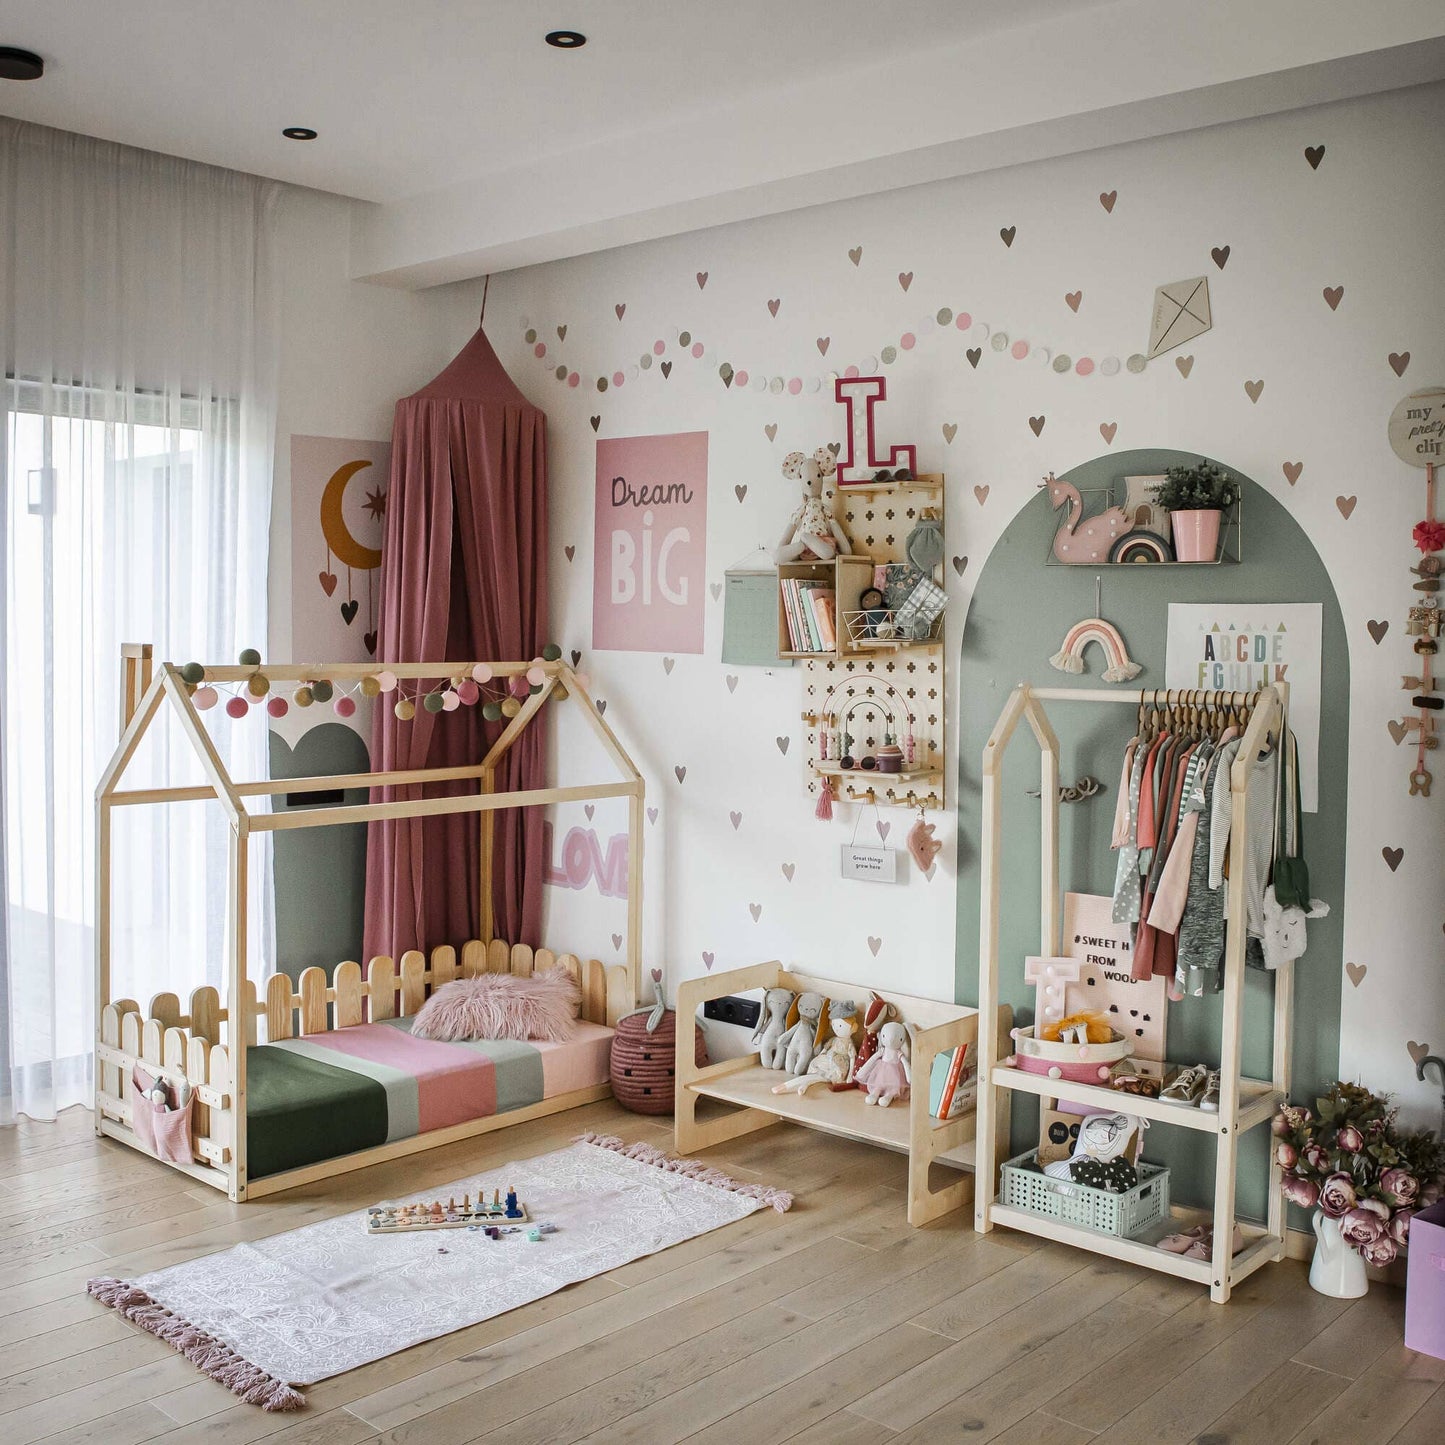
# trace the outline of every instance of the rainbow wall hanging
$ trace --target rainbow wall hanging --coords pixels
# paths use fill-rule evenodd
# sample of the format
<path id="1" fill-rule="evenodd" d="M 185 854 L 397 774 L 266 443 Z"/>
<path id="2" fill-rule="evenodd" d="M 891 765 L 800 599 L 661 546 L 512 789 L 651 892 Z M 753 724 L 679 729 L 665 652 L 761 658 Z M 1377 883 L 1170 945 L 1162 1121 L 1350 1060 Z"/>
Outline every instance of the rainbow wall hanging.
<path id="1" fill-rule="evenodd" d="M 1083 654 L 1090 643 L 1098 643 L 1104 651 L 1108 665 L 1102 675 L 1102 680 L 1109 683 L 1125 683 L 1136 677 L 1144 669 L 1129 657 L 1123 637 L 1114 625 L 1098 617 L 1080 620 L 1071 627 L 1058 651 L 1049 658 L 1050 665 L 1060 671 L 1077 675 L 1085 671 Z"/>

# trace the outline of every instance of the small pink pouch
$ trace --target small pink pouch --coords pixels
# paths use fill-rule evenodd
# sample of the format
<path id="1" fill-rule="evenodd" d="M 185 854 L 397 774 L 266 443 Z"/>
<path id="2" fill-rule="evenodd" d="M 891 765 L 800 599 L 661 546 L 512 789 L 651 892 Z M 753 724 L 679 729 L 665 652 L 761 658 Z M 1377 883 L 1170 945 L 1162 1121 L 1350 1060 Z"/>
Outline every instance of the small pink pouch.
<path id="1" fill-rule="evenodd" d="M 191 1121 L 194 1093 L 183 1107 L 175 1108 L 176 1088 L 167 1081 L 154 1079 L 137 1065 L 133 1071 L 130 1083 L 130 1097 L 133 1131 L 144 1147 L 158 1158 L 167 1162 L 188 1164 L 195 1161 L 191 1142 Z M 172 1105 L 170 1109 L 162 1108 L 148 1096 L 158 1085 L 164 1088 Z"/>

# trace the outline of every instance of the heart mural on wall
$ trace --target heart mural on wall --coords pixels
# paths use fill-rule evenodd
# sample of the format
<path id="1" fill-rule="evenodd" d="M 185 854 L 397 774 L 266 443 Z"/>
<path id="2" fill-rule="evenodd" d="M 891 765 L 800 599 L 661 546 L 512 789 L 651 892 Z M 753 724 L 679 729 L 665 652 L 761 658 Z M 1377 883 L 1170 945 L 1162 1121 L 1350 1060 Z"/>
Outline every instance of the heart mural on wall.
<path id="1" fill-rule="evenodd" d="M 849 249 L 848 254 L 851 263 L 856 267 L 860 264 L 864 248 L 860 245 Z"/>
<path id="2" fill-rule="evenodd" d="M 1367 974 L 1367 966 L 1352 962 L 1347 962 L 1344 967 L 1353 987 L 1358 988 Z"/>
<path id="3" fill-rule="evenodd" d="M 1312 171 L 1318 169 L 1324 157 L 1326 148 L 1323 144 L 1316 146 L 1307 146 L 1304 150 L 1304 156 Z"/>
<path id="4" fill-rule="evenodd" d="M 1283 473 L 1289 485 L 1294 486 L 1298 481 L 1303 469 L 1303 462 L 1283 462 Z"/>
<path id="5" fill-rule="evenodd" d="M 1099 432 L 1106 444 L 1112 445 L 1117 431 L 1117 423 L 1113 422 L 1108 422 L 1099 424 Z"/>
<path id="6" fill-rule="evenodd" d="M 1218 269 L 1223 270 L 1229 259 L 1231 252 L 1231 245 L 1227 245 L 1211 248 L 1211 256 Z"/>
<path id="7" fill-rule="evenodd" d="M 1382 858 L 1392 873 L 1398 870 L 1404 855 L 1404 848 L 1386 846 L 1381 849 Z"/>
<path id="8" fill-rule="evenodd" d="M 1323 297 L 1326 303 L 1332 311 L 1337 310 L 1344 293 L 1344 286 L 1331 287 L 1327 286 L 1323 290 Z"/>
<path id="9" fill-rule="evenodd" d="M 1001 228 L 999 232 L 1000 237 L 1007 248 L 1011 248 L 1017 232 L 1017 227 L 1013 225 Z"/>
<path id="10" fill-rule="evenodd" d="M 1110 190 L 1112 191 L 1100 193 L 1098 198 L 1101 205 L 1107 213 L 1112 213 L 1117 200 L 1118 194 L 1117 190 Z"/>
<path id="11" fill-rule="evenodd" d="M 762 905 L 757 903 L 749 903 L 749 911 L 755 924 L 760 920 L 762 909 Z"/>

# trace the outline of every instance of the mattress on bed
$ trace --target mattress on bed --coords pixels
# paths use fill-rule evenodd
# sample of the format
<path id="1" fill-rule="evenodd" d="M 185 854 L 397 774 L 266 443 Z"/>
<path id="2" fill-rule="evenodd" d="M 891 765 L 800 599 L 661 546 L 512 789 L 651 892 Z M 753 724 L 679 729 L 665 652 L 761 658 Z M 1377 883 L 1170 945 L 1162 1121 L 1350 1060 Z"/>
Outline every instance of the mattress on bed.
<path id="1" fill-rule="evenodd" d="M 396 1019 L 250 1047 L 247 1052 L 248 1173 L 255 1179 L 402 1139 L 524 1107 L 608 1081 L 612 1028 L 577 1019 L 575 1036 L 562 1043 L 501 1041 L 440 1042 L 412 1036 L 410 1019 Z"/>

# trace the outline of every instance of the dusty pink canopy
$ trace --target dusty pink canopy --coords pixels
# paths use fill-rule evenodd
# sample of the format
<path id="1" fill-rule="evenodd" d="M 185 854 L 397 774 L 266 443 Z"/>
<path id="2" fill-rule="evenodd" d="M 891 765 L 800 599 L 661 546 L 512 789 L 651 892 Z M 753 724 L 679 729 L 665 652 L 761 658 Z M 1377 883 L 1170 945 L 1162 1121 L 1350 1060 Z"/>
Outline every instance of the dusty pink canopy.
<path id="1" fill-rule="evenodd" d="M 381 568 L 377 657 L 387 661 L 528 660 L 547 642 L 545 415 L 517 390 L 481 330 L 434 381 L 396 405 Z M 365 956 L 390 955 L 478 938 L 481 921 L 479 828 L 476 814 L 375 822 L 368 829 Z M 372 735 L 372 767 L 387 770 L 477 763 L 503 725 L 484 722 L 479 705 L 436 715 L 418 707 L 414 720 L 402 723 L 384 702 L 376 707 Z M 535 807 L 496 813 L 493 897 L 496 935 L 510 942 L 541 943 L 542 815 Z M 544 728 L 528 728 L 497 770 L 498 791 L 544 785 Z M 374 802 L 422 796 L 417 787 L 373 789 Z M 472 791 L 473 783 L 429 784 L 427 797 Z"/>

